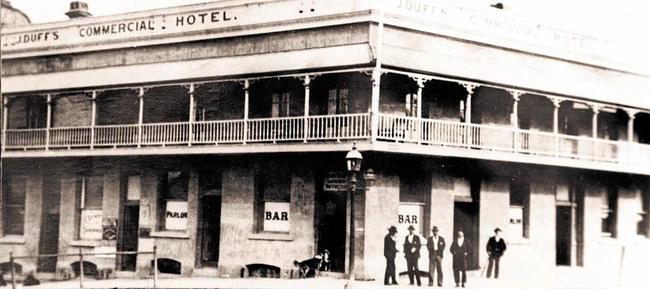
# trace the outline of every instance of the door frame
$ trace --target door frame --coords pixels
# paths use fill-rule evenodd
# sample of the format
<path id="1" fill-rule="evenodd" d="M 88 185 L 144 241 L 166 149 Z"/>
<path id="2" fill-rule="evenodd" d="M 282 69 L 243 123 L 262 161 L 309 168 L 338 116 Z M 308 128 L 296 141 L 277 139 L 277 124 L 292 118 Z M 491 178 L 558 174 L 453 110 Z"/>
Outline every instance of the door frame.
<path id="1" fill-rule="evenodd" d="M 203 247 L 205 243 L 204 240 L 204 228 L 200 225 L 203 221 L 203 203 L 202 199 L 205 197 L 219 197 L 220 214 L 221 214 L 222 204 L 223 204 L 221 191 L 215 190 L 211 190 L 203 192 L 199 192 L 198 200 L 197 217 L 197 244 L 196 248 L 197 252 L 196 259 L 196 266 L 200 268 L 217 268 L 219 263 L 219 256 L 216 262 L 203 262 Z M 220 247 L 221 228 L 219 228 L 219 247 Z M 221 226 L 221 216 L 219 216 L 219 227 Z"/>

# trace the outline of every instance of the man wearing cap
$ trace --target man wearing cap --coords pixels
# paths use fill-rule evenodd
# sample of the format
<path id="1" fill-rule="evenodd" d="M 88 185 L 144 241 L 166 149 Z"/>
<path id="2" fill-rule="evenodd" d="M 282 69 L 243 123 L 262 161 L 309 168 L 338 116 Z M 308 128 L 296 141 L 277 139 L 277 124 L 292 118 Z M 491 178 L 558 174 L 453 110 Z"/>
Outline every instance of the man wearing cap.
<path id="1" fill-rule="evenodd" d="M 386 259 L 386 269 L 384 279 L 384 285 L 397 285 L 395 269 L 395 259 L 397 251 L 396 244 L 396 236 L 397 230 L 395 226 L 391 226 L 388 230 L 389 233 L 385 236 L 384 241 L 384 255 Z M 392 283 L 389 283 L 389 281 L 392 277 Z"/>
<path id="2" fill-rule="evenodd" d="M 468 259 L 472 252 L 472 248 L 468 241 L 464 239 L 464 233 L 458 230 L 457 237 L 454 241 L 450 247 L 450 251 L 453 257 L 453 262 L 454 280 L 456 284 L 456 287 L 458 287 L 460 282 L 464 288 L 467 280 L 466 274 Z"/>
<path id="3" fill-rule="evenodd" d="M 446 246 L 445 241 L 443 237 L 438 235 L 438 230 L 437 226 L 433 226 L 432 231 L 433 235 L 427 239 L 427 248 L 429 252 L 429 286 L 433 286 L 433 279 L 434 271 L 437 271 L 437 285 L 442 288 L 443 278 L 443 274 L 441 265 L 445 247 Z"/>
<path id="4" fill-rule="evenodd" d="M 501 229 L 499 228 L 494 229 L 495 235 L 489 239 L 486 247 L 489 257 L 489 262 L 487 272 L 487 278 L 491 277 L 492 269 L 494 266 L 494 278 L 498 280 L 499 270 L 499 262 L 500 258 L 504 253 L 507 247 L 505 242 L 500 236 Z"/>
<path id="5" fill-rule="evenodd" d="M 415 228 L 411 225 L 408 227 L 409 233 L 405 238 L 404 247 L 404 251 L 407 264 L 407 270 L 409 278 L 410 285 L 414 285 L 414 276 L 417 281 L 417 285 L 421 287 L 421 283 L 418 265 L 418 260 L 420 256 L 420 252 L 421 244 L 419 236 L 415 235 L 414 232 Z"/>

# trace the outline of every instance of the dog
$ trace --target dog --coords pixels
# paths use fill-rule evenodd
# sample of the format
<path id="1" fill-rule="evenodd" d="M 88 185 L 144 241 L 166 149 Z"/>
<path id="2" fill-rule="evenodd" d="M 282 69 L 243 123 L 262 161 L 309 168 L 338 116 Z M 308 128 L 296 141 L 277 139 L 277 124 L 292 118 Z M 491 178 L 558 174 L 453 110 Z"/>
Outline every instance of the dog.
<path id="1" fill-rule="evenodd" d="M 325 249 L 321 254 L 322 258 L 322 262 L 321 266 L 319 270 L 322 271 L 328 272 L 331 270 L 331 266 L 330 253 L 328 249 Z"/>
<path id="2" fill-rule="evenodd" d="M 294 259 L 294 265 L 296 269 L 298 269 L 299 275 L 298 273 L 298 278 L 302 279 L 305 278 L 314 278 L 319 276 L 319 272 L 322 265 L 323 260 L 323 256 L 321 254 L 317 254 L 312 258 L 304 260 L 300 262 Z"/>

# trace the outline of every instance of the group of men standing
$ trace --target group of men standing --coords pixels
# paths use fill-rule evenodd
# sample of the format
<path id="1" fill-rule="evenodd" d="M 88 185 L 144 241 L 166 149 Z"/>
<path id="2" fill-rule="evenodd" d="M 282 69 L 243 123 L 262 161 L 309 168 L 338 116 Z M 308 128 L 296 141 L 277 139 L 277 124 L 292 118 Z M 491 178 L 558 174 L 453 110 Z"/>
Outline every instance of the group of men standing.
<path id="1" fill-rule="evenodd" d="M 468 260 L 473 253 L 473 249 L 470 243 L 466 240 L 462 231 L 458 231 L 454 240 L 451 245 L 449 250 L 452 255 L 452 265 L 456 287 L 460 286 L 465 287 L 467 279 Z M 442 287 L 443 279 L 442 261 L 446 244 L 445 239 L 439 235 L 437 226 L 433 226 L 432 230 L 432 234 L 427 240 L 426 246 L 429 253 L 429 286 L 433 286 L 434 275 L 436 275 L 437 286 Z M 405 237 L 403 245 L 403 251 L 406 259 L 407 269 L 410 285 L 415 285 L 414 281 L 421 287 L 420 271 L 418 267 L 418 261 L 422 244 L 419 236 L 414 233 L 415 229 L 412 225 L 408 227 L 409 234 Z M 397 285 L 395 269 L 395 258 L 398 251 L 397 246 L 397 229 L 394 225 L 387 229 L 389 232 L 384 239 L 384 255 L 387 262 L 384 280 L 384 285 Z M 495 235 L 489 239 L 486 247 L 489 257 L 489 262 L 487 274 L 487 278 L 491 277 L 493 267 L 494 269 L 494 277 L 498 279 L 499 271 L 499 261 L 506 249 L 505 241 L 500 236 L 501 229 L 497 228 L 494 230 Z"/>

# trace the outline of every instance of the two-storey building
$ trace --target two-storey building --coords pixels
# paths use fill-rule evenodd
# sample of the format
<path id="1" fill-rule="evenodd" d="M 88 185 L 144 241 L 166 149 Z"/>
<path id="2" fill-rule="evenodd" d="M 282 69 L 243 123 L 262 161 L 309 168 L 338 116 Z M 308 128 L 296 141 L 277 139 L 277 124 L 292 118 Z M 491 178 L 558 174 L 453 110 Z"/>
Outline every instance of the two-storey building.
<path id="1" fill-rule="evenodd" d="M 650 72 L 630 60 L 625 46 L 516 17 L 503 10 L 460 7 L 430 0 L 355 1 L 233 0 L 101 17 L 87 17 L 2 30 L 2 212 L 0 262 L 6 262 L 10 255 L 61 254 L 83 252 L 148 251 L 156 245 L 161 266 L 192 276 L 240 276 L 244 265 L 260 263 L 279 267 L 283 276 L 293 267 L 292 262 L 329 249 L 334 271 L 348 273 L 349 218 L 354 218 L 354 256 L 357 279 L 383 279 L 383 238 L 389 225 L 397 225 L 401 233 L 411 224 L 425 237 L 435 225 L 449 242 L 460 229 L 474 246 L 471 266 L 476 269 L 488 259 L 484 247 L 494 228 L 502 228 L 510 246 L 502 262 L 502 274 L 528 280 L 561 280 L 564 273 L 584 277 L 594 284 L 634 284 L 643 269 L 637 266 L 649 254 L 650 162 Z M 89 258 L 98 268 L 114 268 L 119 275 L 151 274 L 151 255 Z M 345 156 L 355 142 L 364 156 L 363 177 L 354 196 L 354 217 L 347 206 Z M 78 260 L 75 256 L 17 260 L 23 272 L 59 272 Z M 446 257 L 445 270 L 450 273 L 451 258 Z"/>

